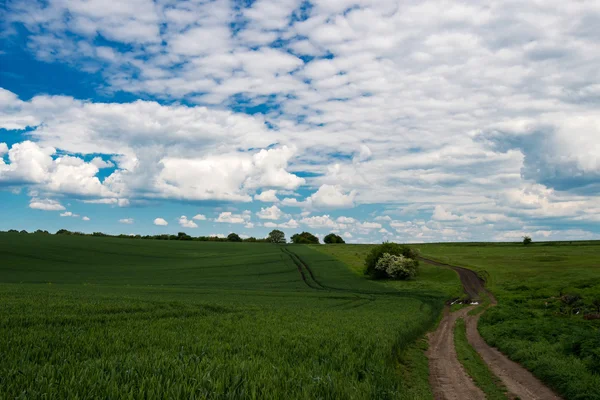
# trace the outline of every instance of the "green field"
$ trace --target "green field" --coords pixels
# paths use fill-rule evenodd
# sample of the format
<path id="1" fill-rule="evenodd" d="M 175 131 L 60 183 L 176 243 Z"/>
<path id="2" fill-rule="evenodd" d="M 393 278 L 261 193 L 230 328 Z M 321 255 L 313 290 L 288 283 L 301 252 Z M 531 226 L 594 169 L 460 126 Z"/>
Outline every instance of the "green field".
<path id="1" fill-rule="evenodd" d="M 499 348 L 504 353 L 530 370 L 549 386 L 568 399 L 600 399 L 600 320 L 585 320 L 584 315 L 595 312 L 594 299 L 600 300 L 600 242 L 566 242 L 562 243 L 538 243 L 528 246 L 520 244 L 432 244 L 415 246 L 426 256 L 455 265 L 469 267 L 479 272 L 487 281 L 487 285 L 496 297 L 499 304 L 485 312 L 479 323 L 479 330 L 488 343 Z M 572 304 L 566 304 L 566 295 L 582 298 Z"/>
<path id="2" fill-rule="evenodd" d="M 431 399 L 422 335 L 436 323 L 445 299 L 460 291 L 457 277 L 452 271 L 428 266 L 416 281 L 381 284 L 366 280 L 333 257 L 306 246 L 280 246 L 267 244 L 160 241 L 72 236 L 1 233 L 0 244 L 0 398 L 248 398 L 366 398 Z M 303 269 L 308 284 L 302 280 L 298 265 L 309 265 L 314 279 Z"/>

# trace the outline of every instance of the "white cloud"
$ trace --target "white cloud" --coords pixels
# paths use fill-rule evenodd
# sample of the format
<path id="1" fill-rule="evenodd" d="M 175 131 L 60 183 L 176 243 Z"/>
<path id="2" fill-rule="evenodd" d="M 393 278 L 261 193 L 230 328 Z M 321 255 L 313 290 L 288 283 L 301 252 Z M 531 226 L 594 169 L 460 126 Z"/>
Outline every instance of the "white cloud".
<path id="1" fill-rule="evenodd" d="M 61 205 L 58 201 L 51 199 L 44 199 L 32 198 L 29 207 L 33 209 L 36 209 L 48 211 L 58 211 L 65 210 L 65 207 Z"/>
<path id="2" fill-rule="evenodd" d="M 353 190 L 346 194 L 340 185 L 331 185 L 325 184 L 320 186 L 318 190 L 305 200 L 310 207 L 319 208 L 349 208 L 354 206 L 354 200 L 357 191 Z"/>
<path id="3" fill-rule="evenodd" d="M 274 190 L 265 190 L 260 193 L 261 194 L 255 194 L 254 199 L 259 201 L 266 202 L 278 202 L 279 200 L 276 195 L 278 191 Z"/>
<path id="4" fill-rule="evenodd" d="M 300 220 L 301 223 L 307 225 L 312 228 L 338 228 L 338 224 L 328 215 L 323 215 L 321 216 L 306 217 Z"/>
<path id="5" fill-rule="evenodd" d="M 207 220 L 206 216 L 202 214 L 198 214 L 196 215 L 191 219 L 196 220 L 202 221 Z"/>
<path id="6" fill-rule="evenodd" d="M 110 161 L 106 161 L 99 157 L 94 157 L 89 163 L 95 166 L 99 169 L 106 168 L 110 168 L 116 166 Z"/>
<path id="7" fill-rule="evenodd" d="M 116 205 L 120 207 L 125 207 L 130 205 L 130 201 L 127 199 L 107 198 L 103 198 L 101 199 L 83 200 L 84 203 L 91 204 L 103 204 Z"/>
<path id="8" fill-rule="evenodd" d="M 276 205 L 273 205 L 273 206 L 265 208 L 261 208 L 261 210 L 255 214 L 259 217 L 257 218 L 261 219 L 278 220 L 284 215 L 283 211 L 279 209 Z"/>
<path id="9" fill-rule="evenodd" d="M 215 222 L 223 223 L 238 224 L 247 224 L 250 220 L 250 215 L 246 213 L 238 214 L 234 214 L 231 212 L 222 212 L 215 220 Z"/>
<path id="10" fill-rule="evenodd" d="M 198 226 L 193 220 L 189 220 L 186 216 L 181 216 L 178 221 L 179 225 L 183 227 L 190 228 L 197 228 Z"/>
<path id="11" fill-rule="evenodd" d="M 225 238 L 226 238 L 226 235 L 222 234 L 218 233 L 220 234 L 210 234 L 209 237 Z"/>
<path id="12" fill-rule="evenodd" d="M 282 223 L 276 223 L 269 221 L 264 223 L 263 226 L 267 228 L 272 228 L 291 229 L 295 229 L 299 227 L 299 223 L 295 220 L 294 219 L 290 219 L 289 221 Z"/>
<path id="13" fill-rule="evenodd" d="M 65 212 L 60 214 L 61 217 L 79 217 L 79 215 L 77 214 L 75 214 L 69 211 L 67 211 Z"/>
<path id="14" fill-rule="evenodd" d="M 167 226 L 168 224 L 168 223 L 165 219 L 161 218 L 157 218 L 153 220 L 154 225 L 161 226 Z"/>
<path id="15" fill-rule="evenodd" d="M 83 221 L 89 221 L 92 219 L 88 218 L 90 217 L 84 216 L 82 218 Z"/>
<path id="16" fill-rule="evenodd" d="M 14 119 L 23 121 L 19 128 L 24 129 L 33 120 L 38 127 L 30 133 L 38 142 L 27 141 L 13 145 L 9 152 L 9 163 L 0 162 L 0 182 L 15 184 L 33 184 L 44 185 L 44 190 L 98 197 L 102 200 L 113 198 L 149 197 L 200 200 L 252 201 L 249 193 L 265 187 L 294 190 L 306 181 L 287 171 L 287 167 L 297 150 L 294 146 L 282 145 L 261 150 L 277 141 L 276 132 L 266 129 L 263 118 L 201 107 L 167 106 L 147 101 L 102 104 L 75 100 L 69 97 L 37 96 L 27 102 L 16 102 L 5 119 L 0 113 L 0 127 L 15 127 Z M 97 176 L 100 168 L 106 168 L 112 165 L 98 157 L 88 163 L 77 157 L 63 156 L 53 159 L 56 149 L 67 152 L 86 154 L 111 154 L 117 169 L 101 183 Z"/>
<path id="17" fill-rule="evenodd" d="M 355 218 L 349 217 L 341 216 L 336 219 L 336 220 L 338 223 L 345 224 L 354 224 L 358 222 Z"/>
<path id="18" fill-rule="evenodd" d="M 134 223 L 134 219 L 132 218 L 123 218 L 125 219 L 120 219 L 119 222 L 123 224 L 132 224 Z"/>

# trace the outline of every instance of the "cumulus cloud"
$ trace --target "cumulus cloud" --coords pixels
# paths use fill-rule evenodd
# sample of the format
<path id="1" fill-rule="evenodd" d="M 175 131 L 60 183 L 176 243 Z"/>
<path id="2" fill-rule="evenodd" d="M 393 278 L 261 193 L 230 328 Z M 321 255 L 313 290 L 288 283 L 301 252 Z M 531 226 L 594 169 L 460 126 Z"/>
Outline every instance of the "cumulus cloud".
<path id="1" fill-rule="evenodd" d="M 67 211 L 65 212 L 60 214 L 60 217 L 79 217 L 79 215 L 77 214 L 75 214 L 69 211 Z"/>
<path id="2" fill-rule="evenodd" d="M 278 191 L 274 190 L 265 190 L 260 193 L 261 194 L 256 194 L 253 199 L 263 202 L 278 202 L 279 200 L 276 195 Z"/>
<path id="3" fill-rule="evenodd" d="M 168 223 L 165 219 L 161 218 L 157 218 L 153 220 L 154 225 L 161 226 L 167 226 L 168 224 Z"/>
<path id="4" fill-rule="evenodd" d="M 196 215 L 191 219 L 196 220 L 202 221 L 207 220 L 206 216 L 202 214 L 198 214 Z"/>
<path id="5" fill-rule="evenodd" d="M 198 226 L 194 221 L 189 219 L 185 216 L 181 216 L 178 221 L 179 225 L 183 227 L 190 228 L 197 228 Z"/>
<path id="6" fill-rule="evenodd" d="M 134 223 L 134 219 L 132 218 L 123 218 L 125 219 L 120 219 L 119 222 L 123 224 L 132 224 Z"/>
<path id="7" fill-rule="evenodd" d="M 113 201 L 106 198 L 150 197 L 201 200 L 251 201 L 250 191 L 266 187 L 294 190 L 306 181 L 287 171 L 288 164 L 296 152 L 296 147 L 284 145 L 263 149 L 277 141 L 275 132 L 266 128 L 261 117 L 199 107 L 167 106 L 148 101 L 119 104 L 104 104 L 81 101 L 68 97 L 38 96 L 26 102 L 16 102 L 6 117 L 0 117 L 0 127 L 25 129 L 29 124 L 29 120 L 35 121 L 37 127 L 30 133 L 38 142 L 26 141 L 14 144 L 8 152 L 9 163 L 0 160 L 0 184 L 39 184 L 51 191 L 101 197 L 100 201 Z M 90 163 L 69 155 L 53 158 L 57 150 L 85 154 L 110 153 L 117 165 L 96 156 Z M 102 183 L 96 176 L 101 168 L 117 167 Z M 20 126 L 15 126 L 15 120 L 24 121 Z"/>
<path id="8" fill-rule="evenodd" d="M 270 221 L 263 223 L 263 226 L 267 228 L 272 228 L 291 229 L 295 229 L 299 227 L 299 223 L 295 220 L 294 219 L 290 219 L 289 221 L 282 223 L 275 223 Z"/>
<path id="9" fill-rule="evenodd" d="M 273 206 L 265 208 L 260 208 L 262 209 L 258 212 L 256 214 L 260 220 L 261 219 L 278 220 L 284 215 L 284 212 L 275 205 L 273 205 Z"/>
<path id="10" fill-rule="evenodd" d="M 249 213 L 235 214 L 231 212 L 222 212 L 215 220 L 215 222 L 223 223 L 238 224 L 246 224 L 250 221 L 251 217 Z"/>
<path id="11" fill-rule="evenodd" d="M 82 218 L 83 221 L 89 221 L 92 219 L 88 218 L 90 217 L 84 216 Z"/>
<path id="12" fill-rule="evenodd" d="M 65 207 L 61 205 L 58 201 L 51 199 L 44 199 L 32 198 L 30 202 L 29 207 L 33 209 L 37 209 L 47 211 L 58 211 L 65 210 Z"/>
<path id="13" fill-rule="evenodd" d="M 350 208 L 354 206 L 354 199 L 357 195 L 355 190 L 345 193 L 343 189 L 340 185 L 331 185 L 325 184 L 320 186 L 318 190 L 305 200 L 309 207 L 322 209 L 323 208 Z"/>

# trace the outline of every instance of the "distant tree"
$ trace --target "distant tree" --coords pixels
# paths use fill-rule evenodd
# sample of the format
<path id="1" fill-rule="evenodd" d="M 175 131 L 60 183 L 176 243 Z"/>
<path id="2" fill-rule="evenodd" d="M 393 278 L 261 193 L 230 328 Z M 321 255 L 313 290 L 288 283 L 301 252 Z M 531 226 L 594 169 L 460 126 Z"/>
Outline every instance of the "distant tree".
<path id="1" fill-rule="evenodd" d="M 344 244 L 345 242 L 342 238 L 342 237 L 336 234 L 332 233 L 330 233 L 324 237 L 324 243 L 329 244 Z"/>
<path id="2" fill-rule="evenodd" d="M 257 242 L 257 239 L 254 237 L 250 237 L 243 240 L 245 242 Z"/>
<path id="3" fill-rule="evenodd" d="M 12 233 L 18 233 L 18 230 L 12 229 L 11 229 L 7 232 Z"/>
<path id="4" fill-rule="evenodd" d="M 524 236 L 523 239 L 523 244 L 526 245 L 526 246 L 531 244 L 532 242 L 532 240 L 530 236 Z"/>
<path id="5" fill-rule="evenodd" d="M 70 235 L 72 234 L 69 230 L 63 229 L 61 229 L 56 232 L 56 235 Z"/>
<path id="6" fill-rule="evenodd" d="M 192 240 L 192 237 L 183 232 L 179 232 L 177 236 L 177 240 Z"/>
<path id="7" fill-rule="evenodd" d="M 292 242 L 296 244 L 319 244 L 319 238 L 314 235 L 308 232 L 303 232 L 299 234 L 294 234 L 291 238 Z"/>
<path id="8" fill-rule="evenodd" d="M 25 230 L 21 230 L 20 233 L 22 234 L 26 234 L 29 233 Z"/>
<path id="9" fill-rule="evenodd" d="M 241 242 L 242 240 L 238 234 L 234 233 L 230 233 L 227 237 L 227 241 L 232 242 Z"/>
<path id="10" fill-rule="evenodd" d="M 36 234 L 48 234 L 50 233 L 46 230 L 41 230 L 39 229 L 34 232 Z"/>
<path id="11" fill-rule="evenodd" d="M 286 243 L 285 234 L 280 230 L 274 230 L 269 233 L 268 238 L 267 238 L 269 242 L 274 243 Z"/>

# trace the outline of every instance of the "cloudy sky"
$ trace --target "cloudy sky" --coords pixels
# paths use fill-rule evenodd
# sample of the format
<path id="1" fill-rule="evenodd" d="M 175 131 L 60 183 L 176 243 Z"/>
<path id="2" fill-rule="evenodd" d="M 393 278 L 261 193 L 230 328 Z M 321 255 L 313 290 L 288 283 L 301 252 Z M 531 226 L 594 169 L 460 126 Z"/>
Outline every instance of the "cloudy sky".
<path id="1" fill-rule="evenodd" d="M 277 226 L 289 235 L 302 229 L 321 234 L 340 232 L 349 242 L 515 240 L 528 233 L 536 240 L 600 239 L 600 3 L 596 0 L 389 1 L 385 0 L 248 1 L 98 0 L 3 1 L 0 47 L 0 229 L 67 229 L 91 232 L 156 234 L 184 231 L 193 236 L 237 233 L 261 238 Z"/>

